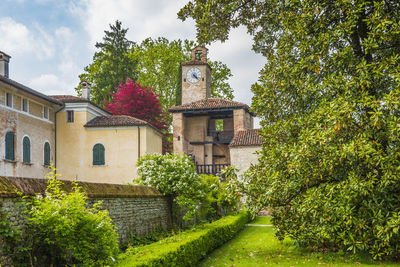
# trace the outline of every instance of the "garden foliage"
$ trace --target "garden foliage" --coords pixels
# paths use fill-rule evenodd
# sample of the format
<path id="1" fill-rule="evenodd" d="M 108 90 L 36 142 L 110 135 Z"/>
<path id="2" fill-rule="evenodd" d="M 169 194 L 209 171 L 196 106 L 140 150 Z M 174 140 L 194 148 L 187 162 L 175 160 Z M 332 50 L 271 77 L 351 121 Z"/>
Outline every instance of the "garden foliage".
<path id="1" fill-rule="evenodd" d="M 211 175 L 201 175 L 197 174 L 194 163 L 191 158 L 185 155 L 169 154 L 166 155 L 154 154 L 141 157 L 138 162 L 138 171 L 139 177 L 136 182 L 142 184 L 155 187 L 163 194 L 172 196 L 173 200 L 177 207 L 174 211 L 174 216 L 178 219 L 183 214 L 183 219 L 187 221 L 191 220 L 195 223 L 199 220 L 214 220 L 235 207 L 236 202 L 232 202 L 232 198 L 229 194 L 226 183 L 220 181 L 219 177 Z"/>
<path id="2" fill-rule="evenodd" d="M 238 231 L 242 229 L 249 219 L 249 214 L 246 212 L 242 212 L 236 215 L 227 216 L 219 220 L 209 224 L 203 225 L 149 245 L 128 249 L 126 253 L 119 256 L 119 262 L 116 266 L 195 266 L 199 260 L 205 257 L 211 251 L 220 246 L 234 237 Z"/>
<path id="3" fill-rule="evenodd" d="M 254 38 L 254 50 L 266 56 L 266 65 L 260 73 L 259 82 L 251 87 L 254 93 L 253 110 L 261 116 L 264 144 L 259 166 L 253 168 L 249 179 L 254 206 L 268 205 L 275 208 L 273 223 L 277 228 L 279 238 L 290 236 L 303 246 L 337 248 L 354 252 L 365 251 L 377 258 L 388 256 L 400 257 L 400 64 L 400 6 L 398 1 L 391 0 L 379 1 L 312 0 L 268 1 L 244 0 L 224 1 L 210 1 L 192 0 L 180 11 L 179 16 L 183 19 L 191 17 L 196 20 L 199 40 L 207 42 L 217 39 L 226 40 L 232 27 L 245 25 Z"/>
<path id="4" fill-rule="evenodd" d="M 191 220 L 199 211 L 200 200 L 204 197 L 200 176 L 196 173 L 195 166 L 190 157 L 185 155 L 169 154 L 165 155 L 155 154 L 150 155 L 146 155 L 140 158 L 137 164 L 139 177 L 135 182 L 157 188 L 162 194 L 172 196 L 177 206 L 185 210 L 184 220 Z"/>
<path id="5" fill-rule="evenodd" d="M 88 208 L 86 203 L 87 197 L 76 184 L 70 193 L 64 192 L 61 188 L 62 182 L 56 179 L 54 171 L 48 174 L 48 186 L 44 196 L 38 195 L 30 201 L 27 202 L 27 211 L 29 214 L 26 236 L 31 242 L 31 264 L 35 266 L 63 266 L 77 264 L 84 266 L 102 266 L 112 262 L 112 257 L 115 257 L 118 251 L 118 236 L 116 230 L 106 210 L 101 209 L 100 203 L 94 204 L 92 208 Z"/>

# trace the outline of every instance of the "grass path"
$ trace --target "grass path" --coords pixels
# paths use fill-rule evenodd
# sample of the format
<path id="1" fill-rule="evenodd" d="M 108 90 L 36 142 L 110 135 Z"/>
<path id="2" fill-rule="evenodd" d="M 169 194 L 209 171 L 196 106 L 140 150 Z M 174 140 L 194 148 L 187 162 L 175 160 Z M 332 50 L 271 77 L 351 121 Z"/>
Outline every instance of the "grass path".
<path id="1" fill-rule="evenodd" d="M 287 240 L 280 242 L 274 238 L 274 232 L 273 227 L 260 227 L 254 225 L 271 225 L 270 217 L 259 217 L 253 222 L 252 222 L 232 240 L 213 252 L 202 261 L 199 266 L 204 267 L 210 267 L 229 266 L 233 267 L 244 266 L 248 267 L 257 266 L 331 266 L 339 267 L 350 266 L 400 266 L 400 263 L 386 263 L 374 262 L 352 255 L 343 255 L 339 253 L 322 253 L 312 252 L 295 247 L 291 241 Z"/>

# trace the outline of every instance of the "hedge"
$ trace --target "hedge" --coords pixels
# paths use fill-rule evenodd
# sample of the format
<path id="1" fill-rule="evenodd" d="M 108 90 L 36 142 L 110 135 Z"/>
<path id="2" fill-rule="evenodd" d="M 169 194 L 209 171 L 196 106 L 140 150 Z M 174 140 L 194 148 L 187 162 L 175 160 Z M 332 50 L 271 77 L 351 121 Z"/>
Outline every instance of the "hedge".
<path id="1" fill-rule="evenodd" d="M 126 253 L 120 255 L 116 266 L 194 266 L 198 261 L 206 256 L 211 251 L 233 238 L 238 231 L 242 229 L 249 220 L 249 212 L 240 212 L 239 214 L 227 216 L 217 221 L 181 233 L 149 245 L 129 249 Z"/>

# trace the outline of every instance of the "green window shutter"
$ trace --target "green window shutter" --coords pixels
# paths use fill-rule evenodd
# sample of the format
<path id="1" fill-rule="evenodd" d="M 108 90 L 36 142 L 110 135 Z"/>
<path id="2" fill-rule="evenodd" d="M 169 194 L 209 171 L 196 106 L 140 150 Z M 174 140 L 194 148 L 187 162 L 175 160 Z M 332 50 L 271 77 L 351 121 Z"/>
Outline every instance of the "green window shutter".
<path id="1" fill-rule="evenodd" d="M 25 136 L 23 139 L 23 162 L 25 163 L 29 163 L 31 162 L 30 155 L 30 140 L 29 138 Z"/>
<path id="2" fill-rule="evenodd" d="M 50 164 L 50 145 L 47 141 L 44 146 L 44 164 L 45 166 L 49 166 Z"/>
<path id="3" fill-rule="evenodd" d="M 103 145 L 101 144 L 96 144 L 93 148 L 93 165 L 104 165 L 105 163 L 105 150 Z"/>
<path id="4" fill-rule="evenodd" d="M 7 132 L 5 139 L 6 154 L 5 157 L 8 160 L 15 160 L 15 155 L 14 151 L 15 147 L 14 142 L 14 133 L 12 132 Z"/>

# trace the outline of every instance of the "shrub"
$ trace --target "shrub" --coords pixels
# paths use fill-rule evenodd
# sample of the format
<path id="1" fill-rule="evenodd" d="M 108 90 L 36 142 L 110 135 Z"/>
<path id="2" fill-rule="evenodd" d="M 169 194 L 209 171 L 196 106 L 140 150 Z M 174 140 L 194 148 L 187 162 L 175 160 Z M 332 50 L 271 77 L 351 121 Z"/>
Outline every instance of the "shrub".
<path id="1" fill-rule="evenodd" d="M 232 193 L 232 186 L 231 179 L 227 179 L 226 181 L 221 181 L 220 177 L 213 175 L 201 175 L 202 189 L 204 193 L 204 196 L 201 202 L 201 211 L 200 218 L 209 220 L 210 221 L 220 217 L 224 215 L 228 211 L 236 210 L 237 206 L 237 202 L 239 199 L 237 191 Z"/>
<path id="2" fill-rule="evenodd" d="M 199 204 L 201 199 L 204 198 L 200 176 L 196 173 L 195 166 L 190 157 L 185 155 L 169 154 L 165 155 L 157 154 L 147 155 L 140 158 L 137 164 L 139 177 L 136 181 L 137 183 L 155 187 L 164 195 L 171 195 L 178 207 L 179 207 L 185 211 L 184 218 L 186 220 L 192 219 L 199 211 Z"/>
<path id="3" fill-rule="evenodd" d="M 99 203 L 94 204 L 93 208 L 87 208 L 86 203 L 87 197 L 76 184 L 71 193 L 66 193 L 61 190 L 62 181 L 56 180 L 56 176 L 53 169 L 48 175 L 49 180 L 45 196 L 38 195 L 34 198 L 27 202 L 28 212 L 30 216 L 28 219 L 27 236 L 32 239 L 31 263 L 36 266 L 47 266 L 51 265 L 62 266 L 69 264 L 80 264 L 84 266 L 97 266 L 107 264 L 111 262 L 113 257 L 118 251 L 118 243 L 116 229 L 111 220 L 106 210 L 102 210 Z"/>
<path id="4" fill-rule="evenodd" d="M 195 266 L 197 262 L 214 249 L 231 239 L 249 220 L 249 212 L 241 212 L 240 214 L 225 217 L 219 220 L 182 233 L 149 245 L 130 249 L 126 253 L 119 256 L 119 264 L 116 266 Z"/>

